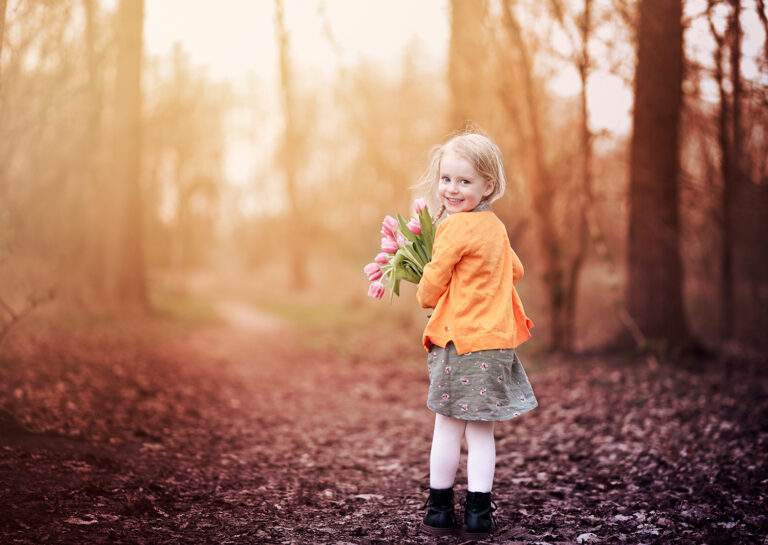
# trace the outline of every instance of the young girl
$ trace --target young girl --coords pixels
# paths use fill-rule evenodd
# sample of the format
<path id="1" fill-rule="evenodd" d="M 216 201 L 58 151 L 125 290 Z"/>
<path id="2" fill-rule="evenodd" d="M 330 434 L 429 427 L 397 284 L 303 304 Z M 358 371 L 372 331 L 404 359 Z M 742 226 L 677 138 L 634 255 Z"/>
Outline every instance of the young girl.
<path id="1" fill-rule="evenodd" d="M 436 413 L 430 460 L 430 494 L 424 507 L 428 509 L 421 528 L 431 535 L 445 535 L 456 531 L 453 494 L 453 485 L 459 462 L 462 436 L 466 438 L 468 483 L 464 517 L 467 536 L 482 537 L 496 529 L 491 498 L 495 461 L 494 422 L 510 419 L 537 407 L 538 403 L 514 348 L 530 337 L 529 330 L 533 325 L 527 317 L 514 286 L 523 276 L 523 266 L 510 246 L 505 226 L 490 209 L 490 203 L 502 196 L 506 184 L 499 148 L 488 138 L 479 134 L 462 134 L 433 149 L 430 164 L 418 186 L 438 199 L 440 206 L 439 218 L 448 214 L 438 225 L 431 261 L 425 268 L 417 292 L 417 299 L 423 308 L 434 308 L 423 335 L 424 346 L 427 350 L 430 380 L 427 407 Z"/>

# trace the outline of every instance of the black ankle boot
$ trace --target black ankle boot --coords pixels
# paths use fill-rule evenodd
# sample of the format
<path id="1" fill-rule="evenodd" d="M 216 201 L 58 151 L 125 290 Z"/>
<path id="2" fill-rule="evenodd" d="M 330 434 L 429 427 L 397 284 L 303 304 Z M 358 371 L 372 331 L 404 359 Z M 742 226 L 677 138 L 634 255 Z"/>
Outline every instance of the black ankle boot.
<path id="1" fill-rule="evenodd" d="M 479 537 L 486 536 L 497 528 L 493 514 L 496 508 L 492 501 L 490 492 L 485 493 L 467 491 L 465 507 L 465 516 L 466 534 L 471 537 Z"/>
<path id="2" fill-rule="evenodd" d="M 454 509 L 454 497 L 452 488 L 446 489 L 436 489 L 430 488 L 430 494 L 423 508 L 429 508 L 425 516 L 421 525 L 422 530 L 431 535 L 446 535 L 454 533 L 456 526 L 456 521 Z"/>

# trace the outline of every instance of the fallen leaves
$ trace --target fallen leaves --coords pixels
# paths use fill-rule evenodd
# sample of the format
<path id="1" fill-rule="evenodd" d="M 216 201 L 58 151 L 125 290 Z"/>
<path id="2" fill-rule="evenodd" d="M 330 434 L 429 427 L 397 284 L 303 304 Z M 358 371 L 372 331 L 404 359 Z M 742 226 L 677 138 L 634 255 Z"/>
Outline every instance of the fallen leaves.
<path id="1" fill-rule="evenodd" d="M 350 543 L 433 543 L 418 531 L 427 484 L 432 415 L 424 406 L 427 379 L 416 333 L 413 345 L 387 346 L 400 360 L 385 359 L 365 343 L 354 344 L 343 358 L 317 344 L 310 349 L 273 330 L 263 336 L 223 326 L 158 344 L 135 343 L 133 337 L 53 338 L 14 345 L 9 337 L 0 365 L 0 542 L 87 542 Z M 537 359 L 520 352 L 541 406 L 524 417 L 497 425 L 497 464 L 494 494 L 500 528 L 495 543 L 658 543 L 662 544 L 763 543 L 768 525 L 768 389 L 764 372 L 741 376 L 738 370 L 701 367 L 695 372 L 664 365 L 653 371 L 642 365 L 607 357 Z M 457 477 L 457 497 L 462 499 L 467 475 L 462 466 Z"/>

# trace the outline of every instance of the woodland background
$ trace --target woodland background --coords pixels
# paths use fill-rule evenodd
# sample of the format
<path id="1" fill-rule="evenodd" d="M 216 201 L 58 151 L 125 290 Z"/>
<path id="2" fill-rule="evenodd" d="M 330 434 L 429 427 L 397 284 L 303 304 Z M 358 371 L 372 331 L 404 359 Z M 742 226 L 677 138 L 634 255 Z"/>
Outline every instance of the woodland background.
<path id="1" fill-rule="evenodd" d="M 519 291 L 535 324 L 534 338 L 519 350 L 543 406 L 525 430 L 547 429 L 548 459 L 533 440 L 515 446 L 541 488 L 529 490 L 526 512 L 544 513 L 525 533 L 508 514 L 505 539 L 575 540 L 578 533 L 609 542 L 643 539 L 670 542 L 756 542 L 764 530 L 768 322 L 768 16 L 764 0 L 445 0 L 442 13 L 449 33 L 438 63 L 413 41 L 394 65 L 363 58 L 345 63 L 353 46 L 338 39 L 332 2 L 268 2 L 274 34 L 273 84 L 257 73 L 246 90 L 193 64 L 182 41 L 165 55 L 148 55 L 144 46 L 145 0 L 0 0 L 0 439 L 0 489 L 9 508 L 0 518 L 6 536 L 20 542 L 58 534 L 59 540 L 158 537 L 139 521 L 148 516 L 178 540 L 231 538 L 231 524 L 201 522 L 199 514 L 258 506 L 257 524 L 240 528 L 250 542 L 302 541 L 406 542 L 413 512 L 400 512 L 396 477 L 382 493 L 320 479 L 313 468 L 297 476 L 264 452 L 240 454 L 237 468 L 255 468 L 252 499 L 236 495 L 244 477 L 205 469 L 215 459 L 236 460 L 226 445 L 269 442 L 254 430 L 270 426 L 289 437 L 275 449 L 291 459 L 303 451 L 344 457 L 364 443 L 373 462 L 331 468 L 355 482 L 383 482 L 379 477 L 424 463 L 430 423 L 416 419 L 422 388 L 420 338 L 424 317 L 408 290 L 391 304 L 367 299 L 363 267 L 378 252 L 379 224 L 385 214 L 410 214 L 411 187 L 425 166 L 428 150 L 455 131 L 476 124 L 501 145 L 510 181 L 506 196 L 494 206 L 527 270 Z M 317 72 L 303 66 L 290 13 L 308 9 L 339 63 Z M 395 519 L 393 529 L 323 527 L 319 516 L 373 499 Z M 389 466 L 373 455 L 388 423 L 362 434 L 394 402 L 413 405 L 399 434 L 423 434 L 420 450 L 392 435 Z M 592 118 L 615 100 L 605 78 L 620 82 L 632 101 L 628 131 L 597 128 Z M 278 395 L 263 391 L 264 381 L 283 390 L 295 409 L 339 419 L 301 423 L 304 436 L 293 436 Z M 254 162 L 243 183 L 229 179 L 228 151 L 237 138 L 252 143 Z M 571 508 L 592 521 L 582 528 L 558 500 L 578 496 L 598 482 L 604 493 Z M 590 465 L 584 481 L 566 482 L 562 462 Z M 620 502 L 621 479 L 640 503 L 616 512 L 605 501 Z M 303 522 L 287 534 L 280 512 L 288 505 Z M 358 445 L 346 443 L 344 429 L 360 431 Z M 597 460 L 583 454 L 586 443 L 604 454 Z M 415 381 L 410 390 L 391 386 L 399 379 Z M 562 74 L 571 74 L 569 89 L 557 89 Z M 602 421 L 606 427 L 597 438 L 589 430 Z M 680 455 L 696 443 L 696 460 Z M 336 389 L 347 401 L 320 396 Z M 57 516 L 41 498 L 55 498 Z M 183 465 L 187 477 L 168 476 Z M 639 488 L 667 500 L 642 497 Z"/>
<path id="2" fill-rule="evenodd" d="M 0 237 L 2 261 L 0 288 L 6 321 L 52 290 L 59 305 L 73 312 L 150 311 L 157 306 L 162 277 L 178 288 L 195 274 L 225 286 L 241 285 L 255 297 L 282 294 L 271 306 L 282 306 L 296 294 L 310 295 L 339 309 L 361 304 L 365 283 L 357 272 L 376 250 L 377 224 L 386 213 L 409 213 L 410 187 L 423 169 L 429 148 L 472 121 L 499 142 L 513 183 L 497 209 L 530 273 L 523 291 L 537 324 L 537 343 L 556 350 L 600 349 L 631 331 L 641 343 L 647 336 L 683 346 L 692 338 L 713 349 L 730 342 L 765 349 L 767 255 L 764 236 L 766 211 L 766 19 L 764 2 L 689 1 L 685 2 L 446 2 L 451 28 L 444 65 L 421 58 L 417 43 L 405 50 L 399 67 L 385 69 L 363 59 L 324 77 L 295 67 L 289 28 L 280 1 L 274 5 L 280 88 L 255 85 L 248 97 L 190 63 L 182 42 L 163 58 L 142 55 L 142 2 L 126 2 L 110 9 L 94 1 L 3 1 L 0 143 Z M 591 128 L 590 115 L 602 104 L 587 104 L 587 89 L 604 81 L 591 79 L 596 71 L 623 79 L 635 94 L 632 130 L 624 135 Z M 263 160 L 245 185 L 228 183 L 224 162 L 232 132 L 249 117 L 262 127 L 252 152 Z M 570 96 L 556 93 L 548 82 L 565 71 L 579 76 Z M 343 53 L 321 2 L 315 14 L 335 52 Z"/>

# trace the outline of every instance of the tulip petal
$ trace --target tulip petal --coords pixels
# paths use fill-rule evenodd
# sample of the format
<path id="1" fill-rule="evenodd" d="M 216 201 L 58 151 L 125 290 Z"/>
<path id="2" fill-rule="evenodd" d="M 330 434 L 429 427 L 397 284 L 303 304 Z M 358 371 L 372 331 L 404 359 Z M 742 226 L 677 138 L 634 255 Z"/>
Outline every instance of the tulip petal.
<path id="1" fill-rule="evenodd" d="M 385 289 L 384 285 L 379 282 L 372 282 L 369 288 L 368 295 L 369 296 L 374 298 L 381 299 L 384 293 Z"/>
<path id="2" fill-rule="evenodd" d="M 394 254 L 399 248 L 397 241 L 384 237 L 381 242 L 381 249 L 389 254 Z"/>

